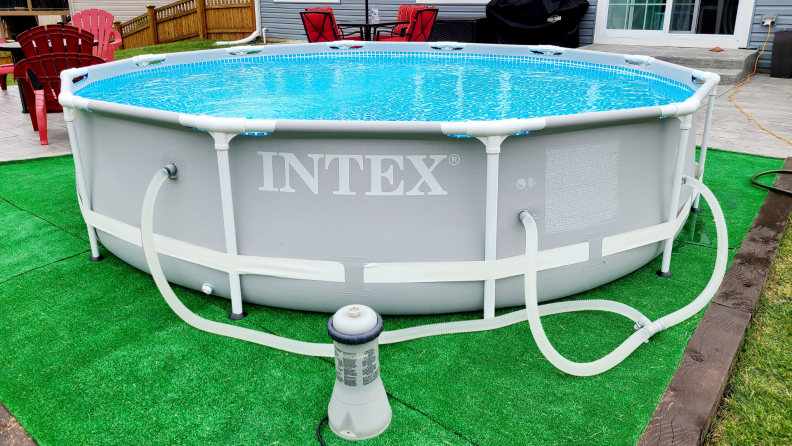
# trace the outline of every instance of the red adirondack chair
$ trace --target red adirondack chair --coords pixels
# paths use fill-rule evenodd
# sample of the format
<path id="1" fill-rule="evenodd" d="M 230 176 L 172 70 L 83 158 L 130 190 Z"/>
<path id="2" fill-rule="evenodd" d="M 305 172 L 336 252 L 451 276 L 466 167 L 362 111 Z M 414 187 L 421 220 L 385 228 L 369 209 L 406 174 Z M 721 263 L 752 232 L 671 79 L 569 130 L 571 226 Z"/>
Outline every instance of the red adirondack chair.
<path id="1" fill-rule="evenodd" d="M 7 74 L 13 74 L 14 70 L 14 64 L 4 64 L 0 66 L 0 90 L 7 91 Z M 0 39 L 0 44 L 6 43 L 1 37 Z"/>
<path id="2" fill-rule="evenodd" d="M 102 58 L 92 55 L 94 38 L 90 32 L 66 25 L 62 27 L 53 25 L 47 28 L 40 26 L 20 34 L 16 37 L 27 57 L 15 65 L 14 76 L 21 85 L 29 108 L 33 130 L 39 132 L 41 144 L 47 146 L 47 112 L 63 111 L 57 100 L 61 85 L 60 72 L 69 68 L 76 68 L 104 63 Z"/>
<path id="3" fill-rule="evenodd" d="M 340 28 L 335 20 L 333 11 L 330 6 L 315 8 L 307 8 L 305 12 L 300 12 L 301 17 L 308 41 L 312 43 L 317 42 L 330 42 L 342 40 L 362 40 L 361 34 L 353 32 L 347 34 Z"/>
<path id="4" fill-rule="evenodd" d="M 429 7 L 431 8 L 422 9 L 415 11 L 414 20 L 408 26 L 407 30 L 404 35 L 395 34 L 391 31 L 378 31 L 376 40 L 385 41 L 393 41 L 422 42 L 427 41 L 431 33 L 431 29 L 437 17 L 438 9 Z"/>
<path id="5" fill-rule="evenodd" d="M 91 32 L 97 42 L 97 46 L 93 49 L 93 55 L 100 57 L 107 62 L 114 61 L 114 52 L 118 46 L 122 45 L 122 36 L 117 30 L 113 28 L 114 16 L 107 11 L 96 9 L 80 11 L 72 16 L 72 24 L 79 29 Z M 111 43 L 110 39 L 111 37 L 115 38 Z"/>

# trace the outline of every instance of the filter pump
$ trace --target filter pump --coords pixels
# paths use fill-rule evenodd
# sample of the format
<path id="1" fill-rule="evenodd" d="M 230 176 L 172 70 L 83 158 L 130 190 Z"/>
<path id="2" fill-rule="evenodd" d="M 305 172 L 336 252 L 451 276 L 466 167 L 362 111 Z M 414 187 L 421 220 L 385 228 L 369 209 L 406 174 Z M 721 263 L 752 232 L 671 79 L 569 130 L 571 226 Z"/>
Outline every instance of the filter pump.
<path id="1" fill-rule="evenodd" d="M 351 305 L 340 308 L 328 321 L 328 332 L 334 343 L 336 376 L 334 388 L 328 408 L 328 423 L 332 431 L 340 437 L 349 440 L 361 440 L 376 437 L 386 430 L 391 421 L 392 413 L 384 387 L 380 377 L 378 339 L 383 330 L 383 322 L 381 316 L 372 309 L 363 305 Z"/>

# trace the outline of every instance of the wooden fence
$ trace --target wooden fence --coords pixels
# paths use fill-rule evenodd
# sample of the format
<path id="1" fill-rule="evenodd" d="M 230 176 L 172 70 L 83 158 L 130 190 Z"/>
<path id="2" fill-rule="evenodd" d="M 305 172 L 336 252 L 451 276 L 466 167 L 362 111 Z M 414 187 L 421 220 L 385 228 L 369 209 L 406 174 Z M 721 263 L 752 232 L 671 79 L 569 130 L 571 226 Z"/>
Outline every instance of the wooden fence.
<path id="1" fill-rule="evenodd" d="M 123 49 L 128 49 L 177 41 L 202 39 L 223 40 L 238 40 L 246 37 L 256 30 L 256 20 L 254 0 L 181 0 L 162 7 L 147 6 L 148 12 L 124 23 L 115 22 L 115 27 L 122 35 Z"/>

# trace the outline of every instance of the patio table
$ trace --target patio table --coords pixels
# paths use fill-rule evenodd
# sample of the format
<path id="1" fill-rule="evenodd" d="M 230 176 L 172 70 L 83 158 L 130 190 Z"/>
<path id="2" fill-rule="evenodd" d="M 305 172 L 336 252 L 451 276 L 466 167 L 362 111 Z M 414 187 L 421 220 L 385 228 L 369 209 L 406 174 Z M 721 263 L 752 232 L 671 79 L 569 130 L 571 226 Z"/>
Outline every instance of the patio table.
<path id="1" fill-rule="evenodd" d="M 17 42 L 6 43 L 0 44 L 0 51 L 7 51 L 11 52 L 13 63 L 15 65 L 20 61 L 24 59 L 25 57 L 24 51 L 22 50 L 21 45 Z M 17 83 L 18 88 L 22 105 L 22 113 L 28 113 L 28 110 L 21 84 Z"/>
<path id="2" fill-rule="evenodd" d="M 338 26 L 341 27 L 356 27 L 360 29 L 362 38 L 365 41 L 372 41 L 372 36 L 376 35 L 376 29 L 379 27 L 385 27 L 394 26 L 402 24 L 409 24 L 409 21 L 389 21 L 391 22 L 369 23 L 339 23 Z"/>

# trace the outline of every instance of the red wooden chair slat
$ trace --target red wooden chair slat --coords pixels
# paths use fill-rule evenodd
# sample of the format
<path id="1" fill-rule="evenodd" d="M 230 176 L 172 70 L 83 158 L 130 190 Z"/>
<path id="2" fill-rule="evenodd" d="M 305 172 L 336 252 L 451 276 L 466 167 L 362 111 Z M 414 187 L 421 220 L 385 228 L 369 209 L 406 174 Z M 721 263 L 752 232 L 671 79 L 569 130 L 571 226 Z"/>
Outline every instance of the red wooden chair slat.
<path id="1" fill-rule="evenodd" d="M 51 26 L 50 28 L 38 27 L 22 33 L 17 37 L 26 57 L 14 67 L 14 75 L 20 84 L 30 109 L 30 116 L 33 129 L 39 132 L 42 146 L 47 144 L 46 112 L 51 111 L 61 111 L 63 107 L 57 102 L 61 87 L 60 74 L 64 69 L 88 66 L 105 62 L 102 58 L 92 55 L 93 35 L 89 32 L 67 25 L 63 27 Z M 41 85 L 40 89 L 34 90 L 30 72 L 34 74 Z"/>
<path id="2" fill-rule="evenodd" d="M 7 91 L 7 74 L 13 74 L 14 70 L 14 64 L 4 64 L 0 66 L 0 90 Z M 1 37 L 0 39 L 0 44 L 6 43 Z"/>
<path id="3" fill-rule="evenodd" d="M 122 44 L 122 39 L 121 35 L 117 30 L 113 28 L 114 16 L 110 13 L 106 11 L 98 9 L 92 9 L 78 12 L 72 16 L 72 24 L 79 29 L 88 31 L 92 33 L 98 45 L 91 48 L 92 54 L 102 58 L 106 61 L 113 61 L 116 48 Z M 109 41 L 112 37 L 113 41 Z"/>

